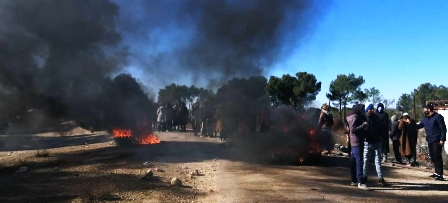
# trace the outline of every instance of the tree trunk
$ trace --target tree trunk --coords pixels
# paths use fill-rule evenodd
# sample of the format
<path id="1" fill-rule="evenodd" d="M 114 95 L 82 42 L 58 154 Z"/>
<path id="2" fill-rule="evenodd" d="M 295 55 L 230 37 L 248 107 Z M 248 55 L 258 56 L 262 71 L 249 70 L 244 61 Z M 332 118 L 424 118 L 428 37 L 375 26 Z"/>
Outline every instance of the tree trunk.
<path id="1" fill-rule="evenodd" d="M 342 99 L 339 99 L 339 114 L 341 120 L 342 118 Z"/>

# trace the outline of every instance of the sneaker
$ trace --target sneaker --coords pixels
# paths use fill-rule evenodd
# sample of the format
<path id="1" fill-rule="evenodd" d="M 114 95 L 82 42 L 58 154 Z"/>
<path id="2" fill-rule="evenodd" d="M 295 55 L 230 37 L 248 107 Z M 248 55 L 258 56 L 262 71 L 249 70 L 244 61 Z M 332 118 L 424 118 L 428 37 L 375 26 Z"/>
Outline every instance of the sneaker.
<path id="1" fill-rule="evenodd" d="M 357 186 L 359 184 L 356 182 L 351 182 L 351 184 L 349 185 L 353 186 Z"/>
<path id="2" fill-rule="evenodd" d="M 387 184 L 384 179 L 385 178 L 382 178 L 377 181 L 383 186 L 387 186 Z"/>
<path id="3" fill-rule="evenodd" d="M 444 181 L 446 180 L 442 177 L 444 176 L 439 176 L 435 177 L 435 180 L 438 181 Z"/>
<path id="4" fill-rule="evenodd" d="M 362 190 L 371 190 L 369 187 L 368 188 L 366 184 L 358 184 L 358 188 Z"/>
<path id="5" fill-rule="evenodd" d="M 437 173 L 434 173 L 428 177 L 434 178 L 438 177 L 438 174 Z"/>

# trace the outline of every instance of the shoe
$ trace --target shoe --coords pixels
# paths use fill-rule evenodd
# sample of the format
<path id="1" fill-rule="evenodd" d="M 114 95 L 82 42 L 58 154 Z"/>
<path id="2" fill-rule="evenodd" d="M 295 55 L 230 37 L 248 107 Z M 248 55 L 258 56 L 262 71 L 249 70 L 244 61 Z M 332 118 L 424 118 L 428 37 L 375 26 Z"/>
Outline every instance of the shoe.
<path id="1" fill-rule="evenodd" d="M 362 181 L 363 183 L 367 183 L 368 182 L 368 178 L 366 177 L 362 177 Z"/>
<path id="2" fill-rule="evenodd" d="M 371 190 L 369 187 L 368 188 L 366 184 L 358 184 L 358 189 L 365 190 Z"/>
<path id="3" fill-rule="evenodd" d="M 434 173 L 428 177 L 434 178 L 438 177 L 438 174 L 437 173 Z"/>
<path id="4" fill-rule="evenodd" d="M 353 186 L 357 186 L 359 184 L 356 182 L 351 182 L 351 184 L 349 185 Z"/>
<path id="5" fill-rule="evenodd" d="M 377 181 L 383 186 L 387 186 L 388 185 L 385 181 L 384 178 L 382 178 Z"/>
<path id="6" fill-rule="evenodd" d="M 444 176 L 439 176 L 435 177 L 435 180 L 438 181 L 444 181 L 446 180 L 442 177 Z"/>

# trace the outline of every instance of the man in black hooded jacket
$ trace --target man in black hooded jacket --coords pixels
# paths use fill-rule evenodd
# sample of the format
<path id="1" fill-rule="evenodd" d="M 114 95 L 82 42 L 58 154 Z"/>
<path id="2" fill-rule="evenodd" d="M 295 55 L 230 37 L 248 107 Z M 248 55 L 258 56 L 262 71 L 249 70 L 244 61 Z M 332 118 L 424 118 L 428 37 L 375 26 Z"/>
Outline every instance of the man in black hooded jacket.
<path id="1" fill-rule="evenodd" d="M 375 113 L 378 117 L 378 132 L 381 138 L 382 158 L 382 162 L 387 162 L 389 150 L 389 138 L 390 124 L 389 117 L 388 113 L 384 111 L 384 105 L 380 102 L 377 106 L 376 113 Z"/>

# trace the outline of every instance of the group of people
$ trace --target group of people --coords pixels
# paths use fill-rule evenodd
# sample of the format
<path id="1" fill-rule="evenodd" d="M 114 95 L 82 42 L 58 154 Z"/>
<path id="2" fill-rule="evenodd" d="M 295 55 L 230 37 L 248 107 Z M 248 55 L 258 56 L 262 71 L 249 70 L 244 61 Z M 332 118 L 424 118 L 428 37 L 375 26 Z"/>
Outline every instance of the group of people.
<path id="1" fill-rule="evenodd" d="M 162 104 L 159 106 L 156 112 L 157 122 L 157 126 L 154 126 L 155 129 L 158 129 L 159 133 L 161 131 L 170 131 L 177 130 L 181 132 L 186 132 L 186 127 L 189 115 L 189 111 L 184 102 L 181 102 L 174 105 L 169 104 L 171 103 Z"/>
<path id="2" fill-rule="evenodd" d="M 157 119 L 157 124 L 154 128 L 161 132 L 177 130 L 181 132 L 186 132 L 186 126 L 188 121 L 192 122 L 191 123 L 192 129 L 195 136 L 208 136 L 210 137 L 219 136 L 221 140 L 226 140 L 226 132 L 224 132 L 224 128 L 222 122 L 220 118 L 219 109 L 206 103 L 201 106 L 199 102 L 193 103 L 189 111 L 184 102 L 181 102 L 172 106 L 170 103 L 163 104 L 159 106 L 156 113 Z"/>
<path id="3" fill-rule="evenodd" d="M 397 116 L 392 116 L 390 125 L 388 114 L 384 110 L 384 104 L 378 103 L 376 112 L 374 112 L 374 106 L 369 102 L 366 103 L 354 105 L 351 113 L 346 118 L 348 135 L 351 151 L 351 161 L 350 172 L 352 185 L 364 190 L 371 190 L 367 187 L 369 160 L 372 154 L 374 155 L 374 161 L 379 183 L 385 186 L 387 185 L 384 179 L 381 168 L 381 163 L 387 160 L 387 155 L 389 152 L 389 139 L 392 139 L 393 145 L 393 149 L 397 162 L 402 162 L 404 160 L 407 165 L 411 166 L 415 164 L 416 157 L 417 129 L 425 128 L 431 160 L 434 163 L 435 173 L 430 176 L 439 181 L 443 181 L 443 170 L 442 151 L 443 145 L 446 139 L 446 127 L 443 116 L 434 111 L 433 105 L 426 105 L 423 110 L 425 116 L 422 121 L 418 124 L 406 113 L 398 119 Z"/>

